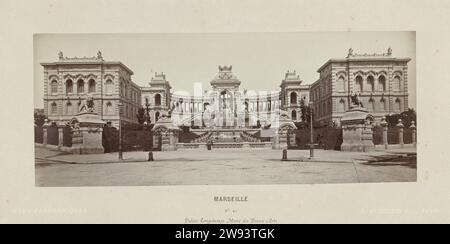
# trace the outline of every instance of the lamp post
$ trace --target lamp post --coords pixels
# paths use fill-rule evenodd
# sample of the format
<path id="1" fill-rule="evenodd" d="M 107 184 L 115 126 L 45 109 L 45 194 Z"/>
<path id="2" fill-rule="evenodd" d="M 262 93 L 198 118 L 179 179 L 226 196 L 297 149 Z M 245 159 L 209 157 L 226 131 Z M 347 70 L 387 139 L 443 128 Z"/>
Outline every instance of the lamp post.
<path id="1" fill-rule="evenodd" d="M 382 126 L 383 130 L 382 139 L 384 147 L 387 151 L 388 147 L 388 123 L 386 122 L 386 118 L 384 115 L 380 124 Z"/>
<path id="2" fill-rule="evenodd" d="M 311 159 L 314 158 L 314 142 L 313 125 L 313 102 L 311 102 L 309 103 L 310 117 L 310 157 Z"/>
<path id="3" fill-rule="evenodd" d="M 123 160 L 122 145 L 122 122 L 121 118 L 122 114 L 122 109 L 123 105 L 121 101 L 118 105 L 119 107 L 119 139 L 118 152 L 118 156 L 119 160 Z"/>

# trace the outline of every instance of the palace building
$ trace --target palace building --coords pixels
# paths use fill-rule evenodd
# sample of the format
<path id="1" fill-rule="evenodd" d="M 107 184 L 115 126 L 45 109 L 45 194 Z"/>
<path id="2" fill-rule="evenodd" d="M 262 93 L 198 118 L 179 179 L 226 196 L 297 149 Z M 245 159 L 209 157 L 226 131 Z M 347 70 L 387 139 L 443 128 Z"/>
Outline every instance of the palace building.
<path id="1" fill-rule="evenodd" d="M 347 57 L 342 59 L 331 59 L 318 69 L 319 79 L 311 85 L 304 84 L 296 71 L 288 71 L 280 82 L 280 86 L 273 91 L 257 92 L 241 88 L 245 84 L 233 73 L 232 66 L 220 66 L 217 74 L 210 82 L 210 89 L 194 88 L 194 94 L 172 92 L 172 88 L 164 73 L 155 73 L 146 87 L 141 87 L 134 83 L 131 78 L 133 71 L 119 61 L 105 61 L 99 51 L 96 57 L 68 58 L 59 53 L 58 61 L 49 63 L 41 63 L 44 69 L 44 112 L 51 121 L 69 121 L 78 113 L 86 98 L 92 96 L 94 101 L 94 109 L 105 122 L 117 127 L 120 121 L 131 124 L 137 124 L 138 108 L 148 108 L 151 123 L 156 123 L 161 116 L 170 114 L 173 122 L 179 126 L 187 126 L 193 129 L 218 128 L 234 129 L 239 128 L 248 128 L 252 129 L 271 126 L 280 113 L 286 114 L 295 122 L 301 122 L 301 104 L 309 105 L 310 100 L 313 104 L 314 120 L 321 125 L 339 124 L 342 116 L 349 109 L 350 97 L 353 93 L 357 93 L 364 106 L 377 120 L 388 114 L 402 112 L 408 110 L 408 66 L 409 58 L 394 58 L 390 49 L 385 54 L 355 54 L 351 48 Z"/>
<path id="2" fill-rule="evenodd" d="M 122 63 L 117 61 L 105 61 L 100 51 L 96 56 L 92 57 L 72 58 L 64 57 L 61 51 L 58 56 L 58 61 L 49 63 L 41 63 L 44 69 L 44 112 L 50 121 L 57 121 L 68 122 L 77 114 L 88 96 L 92 96 L 94 100 L 94 105 L 95 111 L 99 114 L 101 119 L 114 126 L 118 126 L 120 120 L 124 123 L 137 123 L 137 119 L 136 115 L 141 104 L 141 90 L 139 86 L 132 82 L 131 77 L 134 72 Z M 119 104 L 123 105 L 122 106 L 121 112 Z"/>
<path id="3" fill-rule="evenodd" d="M 172 119 L 179 125 L 197 127 L 255 127 L 270 124 L 277 110 L 281 109 L 288 111 L 294 121 L 301 121 L 300 101 L 304 98 L 306 105 L 309 101 L 309 85 L 302 85 L 302 81 L 295 71 L 286 73 L 285 78 L 281 83 L 281 90 L 262 92 L 258 92 L 241 89 L 241 82 L 232 71 L 232 66 L 219 66 L 219 71 L 215 78 L 210 81 L 211 89 L 190 95 L 177 92 L 171 93 L 171 87 L 164 74 L 155 73 L 148 86 L 142 88 L 142 104 L 144 107 L 149 104 L 151 121 L 157 121 L 159 116 L 170 111 Z"/>
<path id="4" fill-rule="evenodd" d="M 300 107 L 302 100 L 306 106 L 308 106 L 310 99 L 309 100 L 310 94 L 310 85 L 302 85 L 303 81 L 300 78 L 296 73 L 296 71 L 291 72 L 289 71 L 285 74 L 285 78 L 282 82 L 280 87 L 281 91 L 280 97 L 282 106 L 280 107 L 284 110 L 287 111 L 293 121 L 297 122 L 301 121 L 301 107 Z"/>
<path id="5" fill-rule="evenodd" d="M 347 57 L 343 59 L 330 59 L 316 71 L 320 74 L 320 78 L 311 85 L 310 97 L 314 105 L 314 120 L 322 125 L 340 124 L 340 120 L 344 113 L 349 110 L 350 98 L 352 93 L 358 94 L 363 105 L 374 117 L 378 121 L 387 114 L 400 113 L 408 109 L 408 63 L 411 58 L 396 58 L 392 56 L 392 51 L 389 47 L 387 53 L 379 54 L 355 54 L 351 48 Z"/>

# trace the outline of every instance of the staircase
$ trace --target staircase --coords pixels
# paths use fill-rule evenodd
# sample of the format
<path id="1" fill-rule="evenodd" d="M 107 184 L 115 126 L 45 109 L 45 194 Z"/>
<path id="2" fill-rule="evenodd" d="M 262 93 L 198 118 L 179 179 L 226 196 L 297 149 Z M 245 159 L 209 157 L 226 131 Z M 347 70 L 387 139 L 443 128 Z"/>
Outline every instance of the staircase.
<path id="1" fill-rule="evenodd" d="M 210 132 L 206 132 L 204 133 L 197 138 L 191 141 L 191 143 L 206 143 L 208 140 L 212 135 L 212 133 Z"/>
<path id="2" fill-rule="evenodd" d="M 192 122 L 198 119 L 200 120 L 198 121 L 202 121 L 202 118 L 203 114 L 201 113 L 194 113 L 196 114 L 189 113 L 190 116 L 186 117 L 188 118 L 185 118 L 178 122 L 178 124 L 189 126 L 191 126 Z"/>
<path id="3" fill-rule="evenodd" d="M 243 140 L 243 141 L 250 142 L 261 142 L 261 139 L 245 131 L 244 131 L 240 133 L 240 135 Z"/>

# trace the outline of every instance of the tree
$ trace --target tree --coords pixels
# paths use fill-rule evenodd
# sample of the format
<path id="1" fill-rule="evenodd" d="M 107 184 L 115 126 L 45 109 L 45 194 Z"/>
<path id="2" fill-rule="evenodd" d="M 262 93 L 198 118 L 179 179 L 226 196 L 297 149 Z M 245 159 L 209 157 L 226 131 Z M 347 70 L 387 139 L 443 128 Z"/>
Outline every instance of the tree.
<path id="1" fill-rule="evenodd" d="M 143 107 L 140 107 L 138 110 L 138 112 L 136 116 L 138 120 L 138 123 L 141 125 L 146 121 L 145 110 Z"/>
<path id="2" fill-rule="evenodd" d="M 300 102 L 301 115 L 301 119 L 304 124 L 309 126 L 309 125 L 311 118 L 311 109 L 309 105 L 306 105 L 305 100 L 302 98 Z"/>
<path id="3" fill-rule="evenodd" d="M 410 108 L 408 110 L 403 112 L 399 114 L 395 114 L 387 115 L 386 117 L 386 121 L 390 127 L 394 127 L 398 124 L 398 120 L 401 119 L 403 124 L 406 128 L 409 128 L 411 126 L 411 122 L 414 121 L 416 124 L 417 126 L 416 112 L 414 109 Z"/>
<path id="4" fill-rule="evenodd" d="M 145 98 L 145 121 L 149 124 L 151 124 L 151 120 L 149 112 L 150 110 L 150 104 L 148 98 Z"/>
<path id="5" fill-rule="evenodd" d="M 36 113 L 35 111 L 34 116 L 34 121 L 35 125 L 39 127 L 43 126 L 44 122 L 45 124 L 45 119 L 47 119 L 47 118 L 44 114 Z"/>

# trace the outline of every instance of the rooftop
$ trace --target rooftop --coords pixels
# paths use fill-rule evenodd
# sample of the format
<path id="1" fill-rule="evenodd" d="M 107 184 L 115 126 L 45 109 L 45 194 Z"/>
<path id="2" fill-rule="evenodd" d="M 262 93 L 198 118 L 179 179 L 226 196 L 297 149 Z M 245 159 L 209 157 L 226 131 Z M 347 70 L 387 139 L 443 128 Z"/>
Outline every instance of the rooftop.
<path id="1" fill-rule="evenodd" d="M 392 49 L 388 48 L 386 53 L 371 53 L 373 54 L 365 53 L 359 54 L 354 52 L 354 51 L 351 47 L 348 51 L 348 53 L 346 58 L 338 59 L 331 59 L 329 60 L 318 69 L 317 72 L 320 72 L 327 66 L 331 63 L 336 62 L 354 62 L 375 61 L 392 61 L 397 62 L 395 61 L 404 62 L 408 62 L 412 59 L 408 58 L 396 58 L 392 56 Z"/>
<path id="2" fill-rule="evenodd" d="M 218 84 L 223 83 L 228 84 L 230 83 L 237 84 L 239 85 L 241 83 L 237 78 L 232 72 L 232 65 L 228 66 L 218 66 L 219 70 L 219 72 L 211 82 L 212 86 L 214 84 Z"/>
<path id="3" fill-rule="evenodd" d="M 83 56 L 85 57 L 68 57 L 64 56 L 63 52 L 61 50 L 58 54 L 58 61 L 56 62 L 45 62 L 40 64 L 43 66 L 52 66 L 56 65 L 73 64 L 103 64 L 118 65 L 122 67 L 126 70 L 132 75 L 134 74 L 132 70 L 122 63 L 118 61 L 105 61 L 103 58 L 101 51 L 98 51 L 96 56 L 89 57 Z"/>

